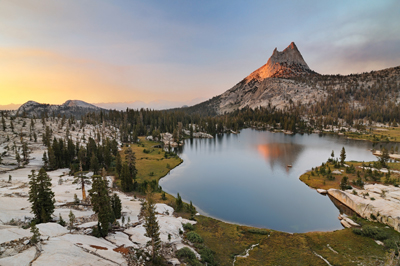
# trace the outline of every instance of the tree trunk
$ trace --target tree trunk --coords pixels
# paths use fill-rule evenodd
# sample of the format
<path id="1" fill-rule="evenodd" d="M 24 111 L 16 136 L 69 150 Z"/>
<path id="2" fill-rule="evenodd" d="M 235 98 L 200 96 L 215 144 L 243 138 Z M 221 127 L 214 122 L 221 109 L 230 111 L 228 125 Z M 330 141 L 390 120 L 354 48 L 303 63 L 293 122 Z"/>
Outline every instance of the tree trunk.
<path id="1" fill-rule="evenodd" d="M 82 180 L 81 184 L 82 182 L 82 201 L 84 202 L 86 199 L 86 195 L 85 191 L 84 180 Z"/>

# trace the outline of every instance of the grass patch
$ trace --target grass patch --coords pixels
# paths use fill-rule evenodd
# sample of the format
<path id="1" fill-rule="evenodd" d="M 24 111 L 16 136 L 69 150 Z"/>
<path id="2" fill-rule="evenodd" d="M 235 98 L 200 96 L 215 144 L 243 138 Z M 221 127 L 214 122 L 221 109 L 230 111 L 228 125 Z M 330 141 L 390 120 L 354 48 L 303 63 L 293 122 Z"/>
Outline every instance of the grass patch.
<path id="1" fill-rule="evenodd" d="M 324 261 L 316 256 L 314 252 L 320 255 L 326 259 L 333 265 L 381 265 L 385 258 L 386 250 L 385 248 L 376 244 L 373 239 L 354 234 L 351 229 L 345 229 L 332 232 L 314 232 L 298 234 L 292 234 L 270 230 L 254 228 L 225 223 L 208 217 L 198 216 L 195 230 L 204 240 L 204 244 L 215 252 L 214 258 L 218 265 L 232 265 L 234 256 L 242 253 L 252 245 L 259 243 L 259 245 L 252 250 L 248 258 L 238 258 L 235 265 L 327 265 Z M 365 223 L 380 227 L 381 224 L 365 221 Z M 399 234 L 392 229 L 386 229 L 392 234 Z M 269 234 L 260 234 L 257 232 L 268 232 Z M 339 253 L 333 252 L 330 248 Z"/>
<path id="2" fill-rule="evenodd" d="M 129 144 L 136 157 L 136 167 L 138 171 L 136 178 L 137 178 L 137 182 L 141 183 L 145 180 L 150 181 L 155 180 L 160 181 L 158 180 L 168 174 L 170 170 L 174 168 L 184 161 L 177 156 L 169 156 L 165 159 L 165 152 L 160 148 L 153 148 L 157 145 L 160 145 L 160 143 L 146 140 L 145 137 L 139 137 L 140 142 L 136 144 Z M 120 151 L 121 156 L 123 161 L 125 155 L 124 150 L 128 147 L 124 146 L 122 151 Z"/>
<path id="3" fill-rule="evenodd" d="M 356 181 L 357 177 L 356 173 L 351 174 L 346 172 L 346 167 L 334 168 L 334 165 L 331 163 L 326 163 L 325 166 L 330 168 L 332 171 L 337 170 L 341 171 L 341 174 L 332 174 L 335 180 L 330 180 L 324 175 L 315 171 L 309 171 L 301 175 L 299 179 L 310 187 L 317 189 L 326 189 L 326 190 L 331 188 L 340 189 L 340 183 L 343 176 L 347 176 L 349 178 L 349 182 Z M 361 170 L 357 166 L 357 164 L 353 162 L 346 162 L 347 166 L 353 164 L 357 170 Z"/>
<path id="4" fill-rule="evenodd" d="M 346 132 L 343 134 L 349 138 L 354 139 L 365 140 L 373 142 L 400 142 L 400 127 L 391 127 L 387 128 L 373 128 L 371 132 L 358 133 L 352 132 Z"/>
<path id="5" fill-rule="evenodd" d="M 347 167 L 334 168 L 334 164 L 330 163 L 325 163 L 325 170 L 329 167 L 331 171 L 338 170 L 342 173 L 340 174 L 331 174 L 335 179 L 329 179 L 326 174 L 324 175 L 317 171 L 322 167 L 317 167 L 313 170 L 307 172 L 300 176 L 300 180 L 309 186 L 316 189 L 328 189 L 332 188 L 336 189 L 340 189 L 340 183 L 343 177 L 347 176 L 351 186 L 361 188 L 357 184 L 358 176 L 357 172 L 359 172 L 359 175 L 364 183 L 376 183 L 385 184 L 386 180 L 386 177 L 384 173 L 378 172 L 379 176 L 372 172 L 369 174 L 367 170 L 362 169 L 362 162 L 351 161 L 344 163 L 350 166 L 353 166 L 355 170 L 350 173 L 345 171 L 349 168 Z M 389 184 L 399 185 L 398 184 L 400 180 L 400 175 L 391 171 L 390 180 L 391 180 Z M 390 170 L 400 170 L 400 163 L 388 163 Z M 365 166 L 371 165 L 372 168 L 377 162 L 364 162 Z"/>

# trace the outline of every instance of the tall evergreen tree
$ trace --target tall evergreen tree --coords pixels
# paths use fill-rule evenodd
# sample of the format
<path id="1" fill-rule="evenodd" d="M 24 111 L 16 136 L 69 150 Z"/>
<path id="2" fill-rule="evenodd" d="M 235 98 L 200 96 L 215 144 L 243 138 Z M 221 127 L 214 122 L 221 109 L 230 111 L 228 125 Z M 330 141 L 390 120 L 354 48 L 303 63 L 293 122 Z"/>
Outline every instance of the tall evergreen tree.
<path id="1" fill-rule="evenodd" d="M 89 193 L 93 207 L 93 211 L 98 215 L 98 224 L 99 228 L 98 229 L 100 236 L 104 237 L 107 236 L 109 228 L 109 223 L 113 222 L 113 218 L 114 216 L 112 212 L 107 186 L 107 181 L 103 180 L 101 176 L 97 175 L 92 175 L 92 188 Z"/>
<path id="2" fill-rule="evenodd" d="M 93 169 L 94 175 L 97 175 L 99 170 L 99 164 L 98 159 L 94 152 L 93 151 L 92 156 L 90 160 L 90 167 L 92 171 Z"/>
<path id="3" fill-rule="evenodd" d="M 124 192 L 128 192 L 133 191 L 134 187 L 134 185 L 131 174 L 129 170 L 129 167 L 127 163 L 125 162 L 123 165 L 120 178 L 121 180 L 121 187 Z"/>
<path id="4" fill-rule="evenodd" d="M 121 201 L 119 197 L 115 192 L 111 198 L 111 202 L 112 210 L 114 214 L 115 219 L 120 219 L 121 217 L 122 206 Z"/>
<path id="5" fill-rule="evenodd" d="M 116 170 L 118 174 L 118 176 L 121 176 L 122 165 L 122 161 L 121 156 L 119 152 L 117 152 L 116 159 Z"/>
<path id="6" fill-rule="evenodd" d="M 135 153 L 133 153 L 131 148 L 129 146 L 125 151 L 125 159 L 128 165 L 131 178 L 136 179 L 137 170 L 136 167 L 136 160 Z"/>
<path id="7" fill-rule="evenodd" d="M 79 172 L 75 174 L 75 178 L 73 182 L 75 184 L 81 184 L 82 196 L 82 201 L 85 201 L 86 199 L 85 183 L 86 185 L 90 185 L 91 183 L 88 177 L 83 174 L 82 163 L 80 163 L 80 170 Z"/>
<path id="8" fill-rule="evenodd" d="M 147 246 L 150 246 L 152 251 L 152 257 L 153 263 L 157 259 L 159 254 L 159 250 L 161 246 L 160 233 L 160 228 L 156 216 L 155 203 L 151 189 L 149 185 L 146 190 L 147 195 L 146 196 L 146 200 L 142 204 L 141 210 L 141 214 L 144 219 L 144 226 L 146 230 L 145 236 L 149 237 L 151 240 L 147 242 Z"/>
<path id="9" fill-rule="evenodd" d="M 343 146 L 340 154 L 340 161 L 342 166 L 343 166 L 346 158 L 346 152 L 344 147 Z"/>
<path id="10" fill-rule="evenodd" d="M 177 193 L 176 204 L 176 211 L 180 212 L 178 211 L 182 210 L 183 204 L 183 202 L 179 193 Z"/>
<path id="11" fill-rule="evenodd" d="M 30 177 L 29 187 L 29 201 L 32 205 L 31 206 L 32 212 L 35 216 L 35 220 L 39 223 L 44 223 L 49 222 L 54 211 L 54 194 L 51 189 L 51 179 L 47 174 L 44 168 L 40 168 L 38 175 L 36 175 L 34 170 L 32 170 L 32 174 L 28 176 Z"/>
<path id="12" fill-rule="evenodd" d="M 15 158 L 18 164 L 18 167 L 20 167 L 21 159 L 20 155 L 16 150 L 15 157 Z"/>
<path id="13" fill-rule="evenodd" d="M 48 160 L 46 152 L 44 152 L 43 155 L 42 160 L 44 164 L 44 168 L 47 169 L 48 167 Z"/>
<path id="14" fill-rule="evenodd" d="M 378 157 L 378 159 L 381 163 L 383 167 L 387 167 L 387 162 L 389 161 L 390 157 L 388 150 L 386 148 L 382 148 L 382 153 L 379 159 Z"/>

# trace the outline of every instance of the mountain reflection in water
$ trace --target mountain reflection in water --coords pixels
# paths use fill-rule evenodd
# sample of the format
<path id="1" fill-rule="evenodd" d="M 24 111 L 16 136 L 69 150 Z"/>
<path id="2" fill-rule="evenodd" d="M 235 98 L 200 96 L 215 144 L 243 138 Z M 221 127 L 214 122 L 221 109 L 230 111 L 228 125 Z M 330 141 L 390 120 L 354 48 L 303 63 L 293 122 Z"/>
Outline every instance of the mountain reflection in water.
<path id="1" fill-rule="evenodd" d="M 256 146 L 258 151 L 270 165 L 272 169 L 277 163 L 281 166 L 289 170 L 288 165 L 294 165 L 303 149 L 302 145 L 300 145 L 293 143 L 270 143 L 266 144 L 260 144 Z"/>

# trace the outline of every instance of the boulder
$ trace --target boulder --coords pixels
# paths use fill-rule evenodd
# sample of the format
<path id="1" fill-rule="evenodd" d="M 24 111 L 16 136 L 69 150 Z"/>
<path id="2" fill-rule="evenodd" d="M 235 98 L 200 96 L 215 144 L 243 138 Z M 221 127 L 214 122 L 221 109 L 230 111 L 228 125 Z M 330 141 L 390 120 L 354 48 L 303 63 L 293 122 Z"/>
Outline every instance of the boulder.
<path id="1" fill-rule="evenodd" d="M 351 225 L 344 220 L 342 220 L 340 221 L 342 225 L 346 228 L 351 228 Z"/>
<path id="2" fill-rule="evenodd" d="M 389 226 L 393 227 L 396 231 L 400 232 L 400 201 L 396 199 L 400 192 L 400 189 L 392 186 L 374 185 L 365 185 L 365 190 L 358 190 L 356 195 L 352 194 L 351 192 L 343 191 L 336 189 L 329 189 L 328 194 L 348 207 L 365 219 L 371 220 L 371 217 L 377 217 L 378 221 Z M 383 197 L 371 191 L 378 189 L 386 191 Z M 368 197 L 364 198 L 365 193 L 373 194 L 376 200 L 372 200 Z"/>

